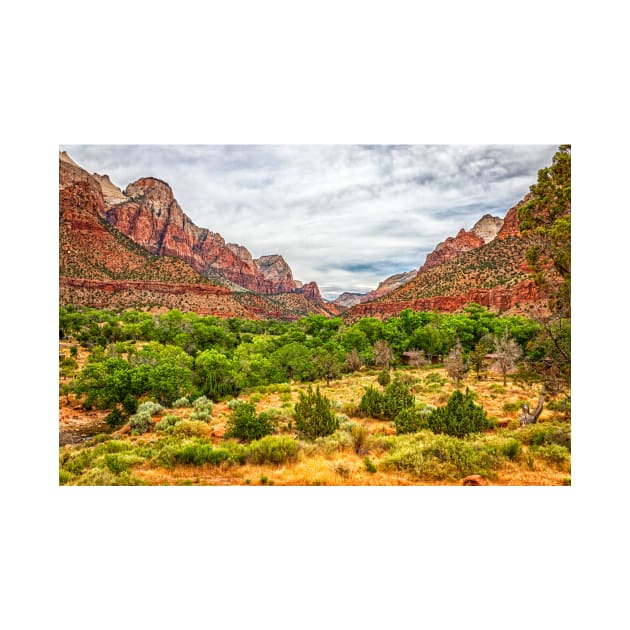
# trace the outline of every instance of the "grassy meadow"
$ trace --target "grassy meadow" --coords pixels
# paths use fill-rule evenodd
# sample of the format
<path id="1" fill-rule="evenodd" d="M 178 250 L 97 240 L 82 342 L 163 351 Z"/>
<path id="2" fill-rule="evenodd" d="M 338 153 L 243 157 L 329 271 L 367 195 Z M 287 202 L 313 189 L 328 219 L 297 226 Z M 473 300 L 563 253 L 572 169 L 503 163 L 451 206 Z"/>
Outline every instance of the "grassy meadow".
<path id="1" fill-rule="evenodd" d="M 128 423 L 117 429 L 103 431 L 83 442 L 60 447 L 59 481 L 60 485 L 310 485 L 353 486 L 372 485 L 460 485 L 467 475 L 480 475 L 487 485 L 570 485 L 570 424 L 563 412 L 545 408 L 537 424 L 520 429 L 517 415 L 523 402 L 535 407 L 541 385 L 514 384 L 509 378 L 505 387 L 500 375 L 489 372 L 480 380 L 469 374 L 459 389 L 469 388 L 487 414 L 492 428 L 460 438 L 426 431 L 397 435 L 394 422 L 360 415 L 357 408 L 367 386 L 382 389 L 378 382 L 379 370 L 365 368 L 327 383 L 324 379 L 314 383 L 330 401 L 339 426 L 331 435 L 310 440 L 298 438 L 293 414 L 300 392 L 305 392 L 311 384 L 299 383 L 265 385 L 242 391 L 237 398 L 254 404 L 257 415 L 265 412 L 275 421 L 272 435 L 248 442 L 226 437 L 232 402 L 207 403 L 202 410 L 183 398 L 176 406 L 164 408 L 156 404 L 149 429 L 135 435 Z M 407 382 L 416 402 L 437 407 L 446 403 L 456 387 L 442 366 L 426 366 L 419 368 L 401 368 L 390 371 Z M 83 411 L 72 393 L 60 396 L 60 418 L 67 423 L 98 423 L 107 415 L 105 411 Z M 78 365 L 85 365 L 86 351 L 77 355 Z"/>

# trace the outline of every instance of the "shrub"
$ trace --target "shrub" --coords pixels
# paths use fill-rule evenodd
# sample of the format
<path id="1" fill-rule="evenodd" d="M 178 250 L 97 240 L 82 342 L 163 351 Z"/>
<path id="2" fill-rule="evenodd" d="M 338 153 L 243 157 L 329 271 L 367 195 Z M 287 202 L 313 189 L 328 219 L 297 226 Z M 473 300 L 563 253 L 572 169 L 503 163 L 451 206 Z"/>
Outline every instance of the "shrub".
<path id="1" fill-rule="evenodd" d="M 176 408 L 187 407 L 190 405 L 189 399 L 186 397 L 181 397 L 174 401 L 173 406 L 174 407 Z"/>
<path id="2" fill-rule="evenodd" d="M 226 437 L 231 437 L 246 441 L 256 440 L 274 432 L 275 424 L 269 414 L 264 414 L 256 415 L 254 404 L 243 401 L 235 400 L 230 402 L 231 415 L 226 426 L 227 430 L 225 434 Z"/>
<path id="3" fill-rule="evenodd" d="M 213 409 L 213 405 L 212 401 L 205 396 L 200 396 L 192 403 L 196 413 L 206 412 L 208 416 L 212 414 Z"/>
<path id="4" fill-rule="evenodd" d="M 430 412 L 428 409 L 422 409 L 415 407 L 407 407 L 400 412 L 396 417 L 394 422 L 397 434 L 415 433 L 421 430 L 429 429 L 428 424 L 427 417 Z"/>
<path id="5" fill-rule="evenodd" d="M 371 386 L 365 387 L 365 392 L 357 408 L 357 414 L 366 417 L 378 418 L 382 417 L 383 411 L 383 405 L 384 397 L 378 390 Z"/>
<path id="6" fill-rule="evenodd" d="M 505 443 L 502 448 L 503 455 L 509 459 L 513 461 L 517 459 L 520 455 L 522 451 L 522 443 L 517 440 L 512 438 Z"/>
<path id="7" fill-rule="evenodd" d="M 151 401 L 146 401 L 138 406 L 136 414 L 146 413 L 150 416 L 159 415 L 164 409 L 164 407 L 158 403 Z"/>
<path id="8" fill-rule="evenodd" d="M 86 486 L 109 486 L 116 485 L 117 478 L 115 473 L 111 472 L 109 469 L 97 468 L 91 468 L 85 475 L 80 478 L 77 485 Z"/>
<path id="9" fill-rule="evenodd" d="M 143 458 L 133 454 L 123 453 L 113 453 L 105 455 L 105 464 L 110 471 L 116 474 L 128 471 L 133 464 L 144 462 Z"/>
<path id="10" fill-rule="evenodd" d="M 503 410 L 506 414 L 507 413 L 518 411 L 521 409 L 524 404 L 527 404 L 526 401 L 518 401 L 516 402 L 506 402 L 503 406 Z"/>
<path id="11" fill-rule="evenodd" d="M 343 478 L 348 478 L 352 471 L 352 466 L 346 462 L 341 461 L 339 462 L 334 462 L 330 465 L 332 470 L 337 474 Z"/>
<path id="12" fill-rule="evenodd" d="M 356 404 L 351 402 L 342 403 L 340 410 L 341 412 L 349 417 L 358 415 L 358 409 Z"/>
<path id="13" fill-rule="evenodd" d="M 427 418 L 429 429 L 435 433 L 440 433 L 460 437 L 473 433 L 481 432 L 490 427 L 484 409 L 474 403 L 474 397 L 467 387 L 464 395 L 458 390 L 453 393 L 448 400 L 446 406 L 437 408 L 430 413 Z"/>
<path id="14" fill-rule="evenodd" d="M 60 465 L 67 471 L 75 475 L 81 474 L 92 462 L 93 458 L 93 454 L 92 450 L 86 449 L 75 453 L 65 452 L 60 455 Z"/>
<path id="15" fill-rule="evenodd" d="M 536 424 L 525 427 L 519 430 L 521 441 L 525 444 L 531 445 L 535 447 L 555 444 L 565 447 L 570 453 L 571 447 L 571 431 L 564 426 L 560 426 L 549 423 Z"/>
<path id="16" fill-rule="evenodd" d="M 541 446 L 534 447 L 534 452 L 537 457 L 541 457 L 552 464 L 561 465 L 570 459 L 570 452 L 566 447 L 553 443 L 552 443 Z"/>
<path id="17" fill-rule="evenodd" d="M 208 431 L 208 427 L 206 423 L 202 421 L 192 420 L 181 420 L 175 424 L 172 430 L 173 435 L 180 437 L 194 437 L 203 436 Z"/>
<path id="18" fill-rule="evenodd" d="M 493 448 L 479 443 L 466 441 L 446 435 L 433 435 L 427 431 L 410 436 L 401 436 L 397 438 L 393 445 L 392 453 L 381 462 L 384 468 L 403 470 L 413 473 L 418 479 L 430 479 L 441 480 L 446 479 L 455 480 L 471 474 L 490 475 L 492 470 L 499 460 L 495 453 Z"/>
<path id="19" fill-rule="evenodd" d="M 326 437 L 317 437 L 313 443 L 306 442 L 302 447 L 308 456 L 318 453 L 328 456 L 351 447 L 351 438 L 348 432 L 344 431 L 336 431 Z M 312 446 L 312 450 L 308 448 Z"/>
<path id="20" fill-rule="evenodd" d="M 348 433 L 350 437 L 353 450 L 357 454 L 363 454 L 367 452 L 369 448 L 369 435 L 364 425 L 359 423 L 353 423 L 349 428 Z"/>
<path id="21" fill-rule="evenodd" d="M 136 398 L 131 394 L 127 394 L 124 398 L 122 404 L 123 409 L 124 413 L 128 416 L 135 414 L 138 408 L 138 402 Z"/>
<path id="22" fill-rule="evenodd" d="M 492 392 L 495 393 L 500 394 L 504 394 L 506 393 L 506 389 L 502 385 L 496 384 L 491 384 L 488 389 Z"/>
<path id="23" fill-rule="evenodd" d="M 425 380 L 425 385 L 435 385 L 442 386 L 447 383 L 447 379 L 443 377 L 437 372 L 431 372 L 426 375 Z"/>
<path id="24" fill-rule="evenodd" d="M 151 416 L 148 412 L 139 411 L 131 417 L 129 423 L 132 434 L 142 434 L 148 431 L 153 426 L 153 422 Z"/>
<path id="25" fill-rule="evenodd" d="M 59 472 L 59 485 L 65 485 L 67 484 L 74 479 L 74 475 L 68 471 L 64 470 L 65 469 L 60 469 Z"/>
<path id="26" fill-rule="evenodd" d="M 571 396 L 566 397 L 557 401 L 552 400 L 547 403 L 547 408 L 552 411 L 562 414 L 564 419 L 567 420 L 571 417 Z"/>
<path id="27" fill-rule="evenodd" d="M 173 443 L 168 443 L 163 445 L 156 455 L 154 457 L 152 463 L 169 468 L 173 467 L 176 463 L 175 454 L 178 449 Z"/>
<path id="28" fill-rule="evenodd" d="M 192 412 L 189 417 L 190 420 L 208 422 L 210 419 L 210 413 L 205 409 L 200 409 L 202 410 Z"/>
<path id="29" fill-rule="evenodd" d="M 397 377 L 385 388 L 383 400 L 383 416 L 393 421 L 403 409 L 413 407 L 414 403 L 414 397 L 409 389 L 409 385 L 405 384 Z"/>
<path id="30" fill-rule="evenodd" d="M 365 456 L 363 460 L 365 467 L 367 472 L 372 473 L 376 473 L 377 469 L 368 456 Z"/>
<path id="31" fill-rule="evenodd" d="M 169 432 L 180 420 L 179 416 L 171 415 L 165 415 L 155 426 L 155 431 Z"/>
<path id="32" fill-rule="evenodd" d="M 298 450 L 298 445 L 292 438 L 285 436 L 267 436 L 261 439 L 253 441 L 247 449 L 246 459 L 255 464 L 282 464 L 288 462 L 297 460 Z"/>
<path id="33" fill-rule="evenodd" d="M 172 458 L 175 463 L 196 465 L 209 464 L 217 465 L 230 459 L 230 452 L 225 448 L 214 448 L 210 442 L 198 441 L 186 444 L 172 451 Z"/>
<path id="34" fill-rule="evenodd" d="M 391 379 L 391 377 L 389 371 L 385 369 L 383 369 L 378 375 L 377 379 L 379 384 L 384 387 L 390 383 Z"/>
<path id="35" fill-rule="evenodd" d="M 116 427 L 122 425 L 124 422 L 125 418 L 122 412 L 118 408 L 114 408 L 105 418 L 105 422 L 111 427 Z"/>
<path id="36" fill-rule="evenodd" d="M 314 439 L 332 434 L 338 428 L 338 423 L 328 398 L 321 394 L 318 386 L 314 393 L 312 388 L 309 384 L 308 392 L 299 392 L 299 399 L 295 406 L 294 415 L 296 427 L 299 435 L 307 439 Z"/>

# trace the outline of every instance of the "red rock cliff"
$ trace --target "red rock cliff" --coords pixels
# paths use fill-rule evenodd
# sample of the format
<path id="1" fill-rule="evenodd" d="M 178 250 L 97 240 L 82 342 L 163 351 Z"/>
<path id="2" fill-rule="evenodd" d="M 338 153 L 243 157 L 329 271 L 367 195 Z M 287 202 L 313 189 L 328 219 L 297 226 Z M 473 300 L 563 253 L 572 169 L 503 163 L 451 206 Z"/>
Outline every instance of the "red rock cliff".
<path id="1" fill-rule="evenodd" d="M 234 244 L 227 244 L 221 235 L 204 228 L 196 226 L 184 212 L 174 198 L 172 190 L 168 184 L 155 178 L 142 178 L 129 185 L 123 193 L 130 200 L 110 206 L 106 214 L 107 220 L 120 231 L 153 253 L 178 257 L 187 262 L 201 274 L 212 277 L 212 272 L 217 272 L 232 282 L 253 291 L 269 294 L 290 291 L 295 288 L 290 270 L 280 256 L 270 258 L 279 258 L 288 271 L 282 279 L 265 274 L 245 247 Z"/>
<path id="2" fill-rule="evenodd" d="M 419 271 L 422 272 L 438 266 L 461 255 L 463 253 L 479 247 L 484 244 L 484 239 L 471 232 L 461 229 L 455 237 L 449 237 L 444 241 L 438 244 L 433 252 L 428 254 L 424 264 Z"/>

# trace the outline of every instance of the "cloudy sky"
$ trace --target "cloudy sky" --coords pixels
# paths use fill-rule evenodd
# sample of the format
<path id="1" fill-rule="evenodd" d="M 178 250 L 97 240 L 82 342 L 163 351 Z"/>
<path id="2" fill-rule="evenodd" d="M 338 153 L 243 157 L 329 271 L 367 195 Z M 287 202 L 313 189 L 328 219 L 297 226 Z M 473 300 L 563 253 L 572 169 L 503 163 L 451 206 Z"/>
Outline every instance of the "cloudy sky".
<path id="1" fill-rule="evenodd" d="M 316 280 L 324 297 L 332 300 L 343 291 L 366 292 L 390 275 L 420 267 L 437 244 L 463 228 L 470 229 L 485 212 L 503 217 L 508 209 L 522 198 L 536 178 L 538 169 L 550 164 L 557 145 L 283 145 L 61 145 L 77 163 L 89 171 L 107 175 L 121 188 L 141 177 L 154 176 L 170 184 L 181 207 L 195 224 L 220 233 L 227 241 L 245 245 L 254 257 L 280 253 L 291 266 L 295 278 L 305 282 Z"/>

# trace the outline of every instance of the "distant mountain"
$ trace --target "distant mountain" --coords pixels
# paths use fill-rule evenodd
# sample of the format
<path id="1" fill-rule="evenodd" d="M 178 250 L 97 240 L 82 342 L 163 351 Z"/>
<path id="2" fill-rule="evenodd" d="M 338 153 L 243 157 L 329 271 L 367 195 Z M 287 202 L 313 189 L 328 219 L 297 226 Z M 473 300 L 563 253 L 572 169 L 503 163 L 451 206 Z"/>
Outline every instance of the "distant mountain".
<path id="1" fill-rule="evenodd" d="M 60 302 L 103 307 L 174 308 L 227 317 L 235 316 L 260 318 L 295 319 L 311 312 L 328 315 L 337 313 L 335 306 L 324 304 L 316 290 L 295 292 L 297 288 L 290 269 L 281 256 L 269 256 L 265 262 L 254 261 L 245 247 L 225 243 L 221 236 L 194 225 L 179 207 L 168 184 L 153 178 L 142 178 L 121 192 L 106 175 L 91 175 L 74 162 L 64 151 L 59 154 L 59 250 Z M 252 287 L 261 290 L 258 296 Z"/>
<path id="2" fill-rule="evenodd" d="M 503 219 L 485 214 L 470 231 L 461 229 L 455 237 L 450 237 L 441 243 L 430 253 L 414 278 L 389 293 L 353 306 L 345 316 L 350 320 L 370 316 L 382 318 L 398 314 L 405 308 L 428 311 L 454 312 L 472 301 L 501 312 L 525 313 L 532 315 L 546 311 L 546 299 L 531 277 L 525 257 L 528 241 L 522 237 L 518 228 L 517 210 L 528 198 L 528 194 L 524 199 L 509 210 Z"/>
<path id="3" fill-rule="evenodd" d="M 361 303 L 366 294 L 349 292 L 344 292 L 330 302 L 342 308 L 349 308 L 357 304 Z"/>
<path id="4" fill-rule="evenodd" d="M 376 289 L 370 292 L 364 294 L 347 292 L 343 293 L 331 302 L 343 308 L 349 308 L 357 304 L 373 300 L 379 297 L 386 295 L 414 278 L 417 274 L 417 270 L 410 271 L 393 275 L 380 282 Z"/>

